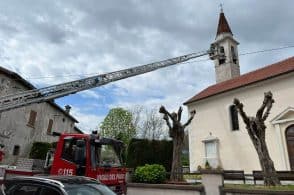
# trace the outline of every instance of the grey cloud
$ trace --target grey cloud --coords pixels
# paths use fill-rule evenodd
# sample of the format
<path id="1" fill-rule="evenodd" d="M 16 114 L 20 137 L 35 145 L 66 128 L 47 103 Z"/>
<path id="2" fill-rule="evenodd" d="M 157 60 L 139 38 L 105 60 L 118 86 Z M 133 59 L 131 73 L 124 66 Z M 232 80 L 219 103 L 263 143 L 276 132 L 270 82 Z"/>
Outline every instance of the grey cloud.
<path id="1" fill-rule="evenodd" d="M 114 0 L 65 0 L 45 1 L 25 0 L 21 1 L 12 0 L 8 1 L 0 1 L 0 41 L 2 48 L 0 52 L 0 59 L 3 65 L 13 69 L 30 78 L 36 77 L 60 75 L 60 77 L 48 79 L 30 80 L 35 84 L 41 86 L 53 84 L 80 78 L 80 76 L 71 77 L 67 75 L 82 75 L 93 73 L 109 72 L 137 65 L 156 61 L 179 55 L 208 49 L 215 37 L 219 11 L 218 3 L 205 0 L 187 0 L 183 1 L 175 0 L 164 1 L 152 0 L 126 0 L 122 1 Z M 274 0 L 260 1 L 252 0 L 246 1 L 224 0 L 224 10 L 235 37 L 240 42 L 239 53 L 286 45 L 294 42 L 293 37 L 294 27 L 293 22 L 294 14 L 292 10 L 294 2 L 289 0 L 279 1 Z M 214 67 L 212 61 L 203 61 L 177 66 L 118 82 L 105 88 L 110 89 L 115 86 L 117 90 L 111 95 L 115 95 L 113 104 L 136 102 L 151 104 L 162 101 L 168 104 L 180 104 L 188 98 L 214 82 Z M 244 73 L 293 55 L 293 49 L 252 55 L 241 56 L 241 71 Z M 102 94 L 103 98 L 110 94 Z"/>

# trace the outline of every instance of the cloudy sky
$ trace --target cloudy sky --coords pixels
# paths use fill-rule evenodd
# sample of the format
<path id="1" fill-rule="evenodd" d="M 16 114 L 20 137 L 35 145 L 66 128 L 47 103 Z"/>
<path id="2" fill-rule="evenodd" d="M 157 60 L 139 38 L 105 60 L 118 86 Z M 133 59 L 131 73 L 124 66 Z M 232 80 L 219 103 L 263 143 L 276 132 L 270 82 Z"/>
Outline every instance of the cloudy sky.
<path id="1" fill-rule="evenodd" d="M 220 8 L 220 1 L 194 0 L 126 0 L 122 1 L 116 0 L 25 0 L 0 0 L 0 57 L 2 66 L 18 73 L 39 88 L 55 84 L 113 71 L 208 49 L 215 37 Z M 157 107 L 164 104 L 169 110 L 175 110 L 185 101 L 198 92 L 208 86 L 215 83 L 214 68 L 213 62 L 204 57 L 196 60 L 191 63 L 174 66 L 150 73 L 116 82 L 105 86 L 55 100 L 59 105 L 63 106 L 69 104 L 73 107 L 71 113 L 81 122 L 77 125 L 84 131 L 89 131 L 97 127 L 112 107 L 119 107 L 130 108 L 135 105 L 142 105 L 148 107 Z M 294 1 L 290 0 L 277 1 L 273 0 L 259 1 L 223 0 L 224 11 L 236 40 L 240 42 L 238 53 L 242 53 L 294 45 Z M 292 56 L 294 52 L 293 48 L 240 56 L 241 74 L 264 66 Z"/>

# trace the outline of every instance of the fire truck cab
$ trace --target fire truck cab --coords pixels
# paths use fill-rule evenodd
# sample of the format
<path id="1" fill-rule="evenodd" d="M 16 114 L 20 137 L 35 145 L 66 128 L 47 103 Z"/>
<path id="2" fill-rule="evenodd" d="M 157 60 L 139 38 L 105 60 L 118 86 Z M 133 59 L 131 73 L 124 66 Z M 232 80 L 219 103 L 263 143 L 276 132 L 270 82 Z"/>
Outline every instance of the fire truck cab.
<path id="1" fill-rule="evenodd" d="M 101 138 L 95 134 L 61 134 L 58 142 L 55 151 L 51 151 L 47 154 L 46 163 L 45 163 L 51 175 L 70 175 L 85 176 L 97 179 L 114 190 L 119 193 L 125 193 L 125 184 L 126 168 L 123 167 L 122 154 L 124 146 L 123 142 L 114 139 L 106 138 Z"/>

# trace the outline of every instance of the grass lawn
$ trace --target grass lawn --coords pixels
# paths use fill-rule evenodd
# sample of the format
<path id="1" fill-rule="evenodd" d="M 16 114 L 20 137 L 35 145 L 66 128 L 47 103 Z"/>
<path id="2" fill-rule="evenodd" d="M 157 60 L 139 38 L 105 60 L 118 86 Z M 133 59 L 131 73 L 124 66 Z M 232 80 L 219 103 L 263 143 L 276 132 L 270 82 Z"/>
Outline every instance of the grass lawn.
<path id="1" fill-rule="evenodd" d="M 183 177 L 185 179 L 192 179 L 197 180 L 201 179 L 201 174 L 184 174 Z"/>
<path id="2" fill-rule="evenodd" d="M 281 190 L 286 191 L 294 191 L 294 185 L 287 185 L 271 186 L 258 185 L 242 184 L 225 184 L 224 187 L 227 188 L 241 189 L 252 190 L 264 190 L 277 191 Z"/>

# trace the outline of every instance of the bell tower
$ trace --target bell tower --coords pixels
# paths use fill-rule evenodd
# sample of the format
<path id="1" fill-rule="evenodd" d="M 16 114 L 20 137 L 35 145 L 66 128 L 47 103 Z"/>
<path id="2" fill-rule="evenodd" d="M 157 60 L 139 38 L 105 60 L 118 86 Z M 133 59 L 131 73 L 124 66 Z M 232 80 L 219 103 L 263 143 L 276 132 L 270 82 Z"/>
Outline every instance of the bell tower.
<path id="1" fill-rule="evenodd" d="M 214 59 L 215 68 L 216 82 L 218 83 L 240 76 L 239 58 L 238 53 L 238 45 L 239 43 L 233 38 L 233 34 L 227 21 L 223 12 L 223 11 L 222 7 L 220 12 L 219 19 L 215 41 L 214 40 L 213 44 L 218 45 L 219 53 L 224 55 Z"/>

